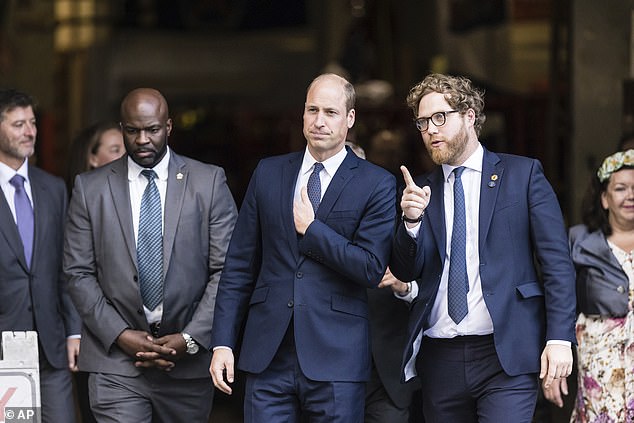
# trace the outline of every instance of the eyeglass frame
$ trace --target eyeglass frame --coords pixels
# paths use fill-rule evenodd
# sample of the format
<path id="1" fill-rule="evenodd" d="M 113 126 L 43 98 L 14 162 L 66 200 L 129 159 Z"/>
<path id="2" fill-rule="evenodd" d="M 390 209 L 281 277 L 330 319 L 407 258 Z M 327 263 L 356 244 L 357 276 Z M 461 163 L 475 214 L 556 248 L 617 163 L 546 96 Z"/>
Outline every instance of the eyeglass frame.
<path id="1" fill-rule="evenodd" d="M 445 125 L 447 119 L 446 115 L 451 113 L 460 112 L 459 110 L 451 110 L 447 111 L 442 111 L 433 113 L 430 117 L 419 117 L 414 119 L 414 123 L 417 129 L 422 133 L 426 132 L 428 130 L 430 120 L 436 127 L 440 127 Z M 442 116 L 442 123 L 438 124 L 434 123 L 434 116 Z M 426 127 L 423 129 L 419 128 L 424 120 L 426 123 Z"/>

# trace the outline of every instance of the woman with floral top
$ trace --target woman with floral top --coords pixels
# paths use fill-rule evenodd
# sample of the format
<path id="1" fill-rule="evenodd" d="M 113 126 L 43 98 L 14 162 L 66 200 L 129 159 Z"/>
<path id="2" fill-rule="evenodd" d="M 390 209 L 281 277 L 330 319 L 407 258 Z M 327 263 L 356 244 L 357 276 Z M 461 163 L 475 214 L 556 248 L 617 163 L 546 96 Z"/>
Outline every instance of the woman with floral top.
<path id="1" fill-rule="evenodd" d="M 571 422 L 604 423 L 634 422 L 634 247 L 634 150 L 616 153 L 606 158 L 599 169 L 584 200 L 583 215 L 583 224 L 572 227 L 569 233 L 572 258 L 576 268 L 577 276 L 578 317 L 576 328 L 578 343 L 578 390 Z M 544 392 L 546 398 L 561 406 L 561 393 L 567 393 L 566 379 L 561 379 L 560 384 Z"/>

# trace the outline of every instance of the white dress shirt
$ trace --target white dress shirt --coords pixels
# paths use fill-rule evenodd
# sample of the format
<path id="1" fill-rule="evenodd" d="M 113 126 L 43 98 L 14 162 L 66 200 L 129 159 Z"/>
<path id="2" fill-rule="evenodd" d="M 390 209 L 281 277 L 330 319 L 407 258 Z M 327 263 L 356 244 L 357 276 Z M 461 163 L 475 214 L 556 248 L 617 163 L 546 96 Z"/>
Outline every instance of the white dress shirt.
<path id="1" fill-rule="evenodd" d="M 33 207 L 33 202 L 30 181 L 28 175 L 28 164 L 26 159 L 17 171 L 13 169 L 4 163 L 0 161 L 0 185 L 8 204 L 14 219 L 17 225 L 17 218 L 15 208 L 14 199 L 15 189 L 13 185 L 9 182 L 11 178 L 18 174 L 24 177 L 24 189 L 28 197 L 32 207 Z"/>
<path id="2" fill-rule="evenodd" d="M 128 177 L 130 197 L 130 201 L 134 231 L 135 243 L 138 236 L 141 200 L 145 189 L 148 183 L 148 179 L 140 173 L 146 168 L 141 167 L 128 156 L 127 165 L 128 163 Z M 168 168 L 170 156 L 170 150 L 168 146 L 166 153 L 159 163 L 152 168 L 157 175 L 155 181 L 161 198 L 162 216 L 162 227 L 164 230 L 165 210 L 165 201 L 167 188 L 168 172 Z M 153 310 L 149 310 L 144 305 L 144 310 L 148 323 L 156 323 L 161 321 L 163 309 L 163 301 Z"/>
<path id="3" fill-rule="evenodd" d="M 345 158 L 347 153 L 345 146 L 344 148 L 333 156 L 322 162 L 324 169 L 320 172 L 321 192 L 321 198 L 322 198 L 330 183 L 334 175 Z M 313 170 L 313 166 L 317 160 L 312 156 L 307 148 L 306 148 L 302 164 L 300 169 L 295 187 L 294 196 L 294 201 L 299 201 L 301 198 L 301 188 L 307 186 L 308 180 Z"/>

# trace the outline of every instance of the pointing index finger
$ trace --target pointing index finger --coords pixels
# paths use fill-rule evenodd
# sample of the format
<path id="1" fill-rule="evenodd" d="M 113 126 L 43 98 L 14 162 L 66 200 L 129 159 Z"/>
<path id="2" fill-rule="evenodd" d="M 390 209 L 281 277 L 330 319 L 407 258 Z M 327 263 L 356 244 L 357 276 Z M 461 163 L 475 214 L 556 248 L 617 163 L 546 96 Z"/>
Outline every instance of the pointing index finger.
<path id="1" fill-rule="evenodd" d="M 410 173 L 406 167 L 406 166 L 403 165 L 399 167 L 403 175 L 406 186 L 409 187 L 416 186 Z"/>

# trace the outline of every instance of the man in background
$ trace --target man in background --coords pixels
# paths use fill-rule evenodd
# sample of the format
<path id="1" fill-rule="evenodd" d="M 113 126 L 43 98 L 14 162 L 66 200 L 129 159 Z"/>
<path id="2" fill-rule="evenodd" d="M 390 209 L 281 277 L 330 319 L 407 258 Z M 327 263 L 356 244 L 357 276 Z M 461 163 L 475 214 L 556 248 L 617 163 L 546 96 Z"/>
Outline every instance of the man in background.
<path id="1" fill-rule="evenodd" d="M 0 198 L 0 300 L 0 331 L 38 331 L 41 404 L 42 423 L 75 422 L 75 409 L 73 403 L 71 374 L 69 369 L 77 369 L 75 360 L 79 349 L 80 320 L 65 289 L 61 269 L 62 259 L 63 231 L 67 202 L 67 192 L 63 181 L 30 164 L 27 159 L 34 154 L 37 131 L 33 100 L 29 95 L 12 89 L 0 90 L 0 185 L 3 194 Z"/>

